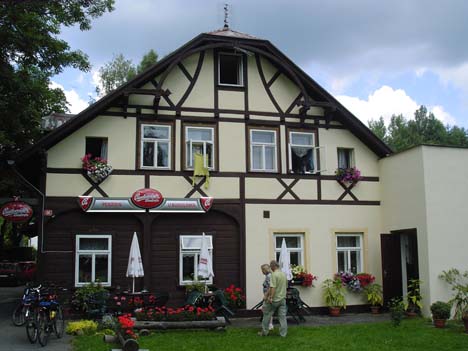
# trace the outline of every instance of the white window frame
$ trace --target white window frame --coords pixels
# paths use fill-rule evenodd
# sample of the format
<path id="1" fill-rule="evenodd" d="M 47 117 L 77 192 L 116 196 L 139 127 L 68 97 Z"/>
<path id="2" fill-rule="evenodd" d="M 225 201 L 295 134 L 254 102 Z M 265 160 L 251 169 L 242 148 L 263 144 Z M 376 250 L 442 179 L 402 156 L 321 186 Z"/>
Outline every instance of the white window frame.
<path id="1" fill-rule="evenodd" d="M 287 248 L 288 254 L 292 252 L 299 252 L 300 254 L 300 260 L 299 265 L 305 267 L 305 255 L 304 238 L 305 234 L 303 233 L 284 233 L 276 232 L 273 237 L 274 243 L 274 256 L 276 260 L 276 256 L 281 250 L 281 243 L 279 247 L 276 247 L 276 241 L 278 237 L 298 237 L 299 239 L 299 248 Z"/>
<path id="2" fill-rule="evenodd" d="M 199 257 L 201 249 L 193 248 L 183 248 L 183 238 L 202 238 L 202 235 L 180 235 L 179 238 L 179 285 L 189 285 L 194 283 L 198 281 L 198 276 L 197 278 L 196 272 L 198 271 L 198 267 Z M 194 280 L 184 280 L 183 273 L 183 257 L 186 255 L 194 255 Z M 213 239 L 212 235 L 205 235 L 206 238 L 209 238 L 210 244 L 208 250 L 210 254 L 213 263 Z M 213 284 L 213 277 L 208 278 L 206 281 L 207 284 Z M 199 281 L 206 282 L 203 279 Z"/>
<path id="3" fill-rule="evenodd" d="M 243 58 L 242 54 L 236 53 L 223 52 L 219 52 L 218 55 L 218 85 L 223 86 L 243 87 L 244 86 L 243 77 Z M 240 62 L 238 70 L 238 78 L 239 84 L 235 84 L 221 83 L 220 79 L 221 77 L 221 63 L 220 65 L 221 60 L 220 57 L 224 55 L 225 56 L 236 56 L 240 57 Z"/>
<path id="4" fill-rule="evenodd" d="M 355 167 L 355 153 L 354 148 L 341 147 L 337 147 L 337 168 L 341 168 L 339 162 L 339 156 L 340 150 L 345 150 L 349 152 L 349 168 Z"/>
<path id="5" fill-rule="evenodd" d="M 303 132 L 289 131 L 289 142 L 290 140 L 288 147 L 289 165 L 289 172 L 294 173 L 292 165 L 292 148 L 295 147 L 299 147 L 308 148 L 312 149 L 313 154 L 314 170 L 311 172 L 306 172 L 303 174 L 312 174 L 317 173 L 317 148 L 315 145 L 315 133 L 311 132 Z M 292 142 L 293 138 L 292 135 L 294 134 L 305 135 L 311 135 L 312 137 L 312 144 L 310 145 L 305 145 L 293 144 Z"/>
<path id="6" fill-rule="evenodd" d="M 77 287 L 84 286 L 90 283 L 90 282 L 79 282 L 79 255 L 92 255 L 92 261 L 91 282 L 96 282 L 95 281 L 95 255 L 108 255 L 108 271 L 107 282 L 101 282 L 101 286 L 111 286 L 112 268 L 112 235 L 95 235 L 78 234 L 76 237 L 75 264 L 75 286 Z M 99 239 L 103 239 L 103 238 L 108 240 L 108 250 L 80 250 L 80 239 L 84 238 Z"/>
<path id="7" fill-rule="evenodd" d="M 215 146 L 215 132 L 214 127 L 185 126 L 185 159 L 186 157 L 185 164 L 185 169 L 189 170 L 193 170 L 194 166 L 192 163 L 192 143 L 203 143 L 203 154 L 204 166 L 210 170 L 215 170 L 215 155 L 216 151 Z M 188 129 L 202 129 L 211 131 L 211 141 L 197 140 L 188 138 Z M 211 162 L 212 166 L 210 168 L 206 163 L 206 147 L 207 143 L 212 145 L 212 149 Z"/>
<path id="8" fill-rule="evenodd" d="M 172 136 L 172 125 L 154 124 L 142 124 L 140 129 L 141 134 L 140 143 L 141 143 L 140 150 L 140 167 L 143 169 L 163 169 L 167 170 L 171 169 L 171 160 L 172 154 L 171 156 L 172 142 L 171 138 Z M 153 127 L 157 127 L 168 128 L 168 133 L 169 139 L 144 138 L 144 127 L 149 127 L 147 126 Z M 159 142 L 168 142 L 168 167 L 157 166 L 158 152 L 158 146 L 157 148 Z M 144 160 L 144 152 L 143 154 L 144 146 L 144 142 L 154 142 L 154 166 L 144 166 L 143 162 Z"/>
<path id="9" fill-rule="evenodd" d="M 249 129 L 250 145 L 250 171 L 261 172 L 278 172 L 277 141 L 277 130 L 269 129 Z M 274 143 L 254 142 L 253 139 L 253 132 L 269 132 L 274 134 Z M 254 146 L 262 146 L 262 168 L 256 169 L 254 166 L 253 152 Z M 274 169 L 266 169 L 265 146 L 274 147 L 274 163 L 273 161 Z"/>
<path id="10" fill-rule="evenodd" d="M 355 267 L 357 268 L 356 273 L 360 273 L 363 272 L 364 263 L 364 259 L 363 238 L 364 237 L 363 233 L 336 233 L 335 243 L 336 247 L 336 264 L 337 270 L 339 270 L 338 263 L 338 252 L 345 252 L 344 272 L 351 272 L 350 264 L 351 260 L 351 252 L 358 251 L 360 259 L 359 262 L 360 267 Z M 338 247 L 338 237 L 355 237 L 359 238 L 359 247 Z"/>

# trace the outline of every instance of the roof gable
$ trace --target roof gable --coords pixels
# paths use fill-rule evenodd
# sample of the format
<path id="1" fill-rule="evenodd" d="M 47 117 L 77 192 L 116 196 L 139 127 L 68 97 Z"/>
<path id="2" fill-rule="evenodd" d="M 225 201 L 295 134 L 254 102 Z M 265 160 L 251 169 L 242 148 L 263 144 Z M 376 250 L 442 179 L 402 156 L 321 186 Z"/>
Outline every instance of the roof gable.
<path id="1" fill-rule="evenodd" d="M 303 107 L 307 112 L 308 106 L 318 106 L 326 108 L 328 122 L 334 119 L 338 120 L 343 124 L 378 156 L 383 157 L 392 153 L 391 149 L 376 136 L 357 118 L 331 95 L 285 55 L 267 40 L 259 39 L 253 36 L 224 28 L 223 29 L 199 35 L 162 59 L 157 63 L 79 113 L 74 119 L 54 130 L 31 147 L 20 154 L 16 160 L 20 161 L 26 159 L 38 150 L 49 148 L 57 143 L 91 120 L 119 99 L 131 93 L 132 89 L 137 89 L 153 79 L 157 75 L 161 74 L 161 79 L 156 90 L 161 88 L 167 75 L 180 61 L 194 53 L 216 48 L 230 48 L 259 54 L 267 58 L 284 71 L 284 72 L 303 92 Z"/>

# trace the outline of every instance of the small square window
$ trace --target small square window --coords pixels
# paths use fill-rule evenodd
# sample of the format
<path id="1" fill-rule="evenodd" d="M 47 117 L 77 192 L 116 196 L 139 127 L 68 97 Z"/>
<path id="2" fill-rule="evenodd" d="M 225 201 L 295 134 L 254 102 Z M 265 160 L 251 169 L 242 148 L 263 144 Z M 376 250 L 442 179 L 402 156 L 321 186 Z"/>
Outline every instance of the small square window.
<path id="1" fill-rule="evenodd" d="M 106 138 L 94 137 L 86 137 L 85 150 L 85 154 L 88 155 L 90 154 L 92 159 L 97 157 L 108 160 L 107 159 L 108 155 L 108 139 Z"/>
<path id="2" fill-rule="evenodd" d="M 171 162 L 171 126 L 167 125 L 157 125 L 145 124 L 141 126 L 141 167 L 146 168 L 169 169 Z"/>
<path id="3" fill-rule="evenodd" d="M 218 71 L 219 76 L 218 83 L 221 85 L 239 86 L 243 86 L 242 69 L 242 57 L 240 54 L 220 53 L 218 57 Z"/>
<path id="4" fill-rule="evenodd" d="M 274 234 L 275 244 L 275 259 L 279 260 L 280 253 L 283 239 L 284 239 L 286 244 L 287 250 L 290 256 L 290 265 L 304 265 L 304 247 L 303 243 L 304 235 L 302 234 Z"/>
<path id="5" fill-rule="evenodd" d="M 354 149 L 346 148 L 339 148 L 337 149 L 338 159 L 338 168 L 344 169 L 351 168 L 355 166 L 354 159 Z"/>
<path id="6" fill-rule="evenodd" d="M 185 140 L 186 144 L 185 151 L 185 169 L 193 169 L 195 164 L 195 157 L 197 154 L 201 155 L 203 162 L 203 166 L 211 170 L 214 170 L 214 128 L 210 127 L 194 127 L 190 126 L 185 128 Z"/>
<path id="7" fill-rule="evenodd" d="M 250 132 L 250 171 L 271 172 L 277 172 L 277 155 L 276 132 L 275 130 L 256 130 L 252 129 Z"/>
<path id="8" fill-rule="evenodd" d="M 99 282 L 105 286 L 111 286 L 111 235 L 77 235 L 76 240 L 75 265 L 75 286 L 82 286 L 88 283 L 95 282 Z"/>
<path id="9" fill-rule="evenodd" d="M 202 241 L 203 235 L 184 235 L 180 236 L 179 263 L 180 268 L 179 271 L 179 280 L 181 285 L 191 284 L 192 283 L 199 280 L 199 277 L 197 276 L 199 259 L 200 257 Z M 211 235 L 205 235 L 205 238 L 208 239 L 208 248 L 211 258 L 213 258 L 213 243 Z M 213 284 L 213 278 L 211 277 L 205 282 L 208 284 Z"/>
<path id="10" fill-rule="evenodd" d="M 339 272 L 351 272 L 355 274 L 362 272 L 363 263 L 362 246 L 362 234 L 337 234 L 336 238 L 336 242 L 337 266 Z"/>
<path id="11" fill-rule="evenodd" d="M 289 168 L 292 173 L 299 174 L 307 174 L 314 173 L 316 168 L 315 161 L 317 157 L 317 149 L 315 146 L 314 133 L 294 132 L 289 132 Z"/>

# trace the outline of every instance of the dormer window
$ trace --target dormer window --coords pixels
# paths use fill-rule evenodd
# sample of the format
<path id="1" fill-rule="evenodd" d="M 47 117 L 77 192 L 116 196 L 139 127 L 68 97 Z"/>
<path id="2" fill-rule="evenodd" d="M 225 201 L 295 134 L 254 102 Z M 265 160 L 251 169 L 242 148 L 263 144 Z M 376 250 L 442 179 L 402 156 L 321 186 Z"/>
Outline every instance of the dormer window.
<path id="1" fill-rule="evenodd" d="M 234 86 L 243 87 L 243 78 L 242 74 L 243 70 L 242 55 L 233 53 L 219 53 L 218 58 L 218 85 Z"/>

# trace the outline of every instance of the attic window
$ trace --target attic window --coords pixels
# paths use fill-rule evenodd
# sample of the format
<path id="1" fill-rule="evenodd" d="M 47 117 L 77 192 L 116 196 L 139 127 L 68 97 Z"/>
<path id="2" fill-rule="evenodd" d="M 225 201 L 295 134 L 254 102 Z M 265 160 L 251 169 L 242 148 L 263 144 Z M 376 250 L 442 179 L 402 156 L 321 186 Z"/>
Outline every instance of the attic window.
<path id="1" fill-rule="evenodd" d="M 242 63 L 242 57 L 240 54 L 228 53 L 219 53 L 218 65 L 219 77 L 218 82 L 220 85 L 237 86 L 243 86 L 243 81 L 242 74 L 243 70 Z"/>
<path id="2" fill-rule="evenodd" d="M 107 138 L 93 137 L 87 137 L 86 140 L 85 153 L 86 155 L 91 154 L 91 158 L 99 157 L 107 160 L 108 140 Z"/>

